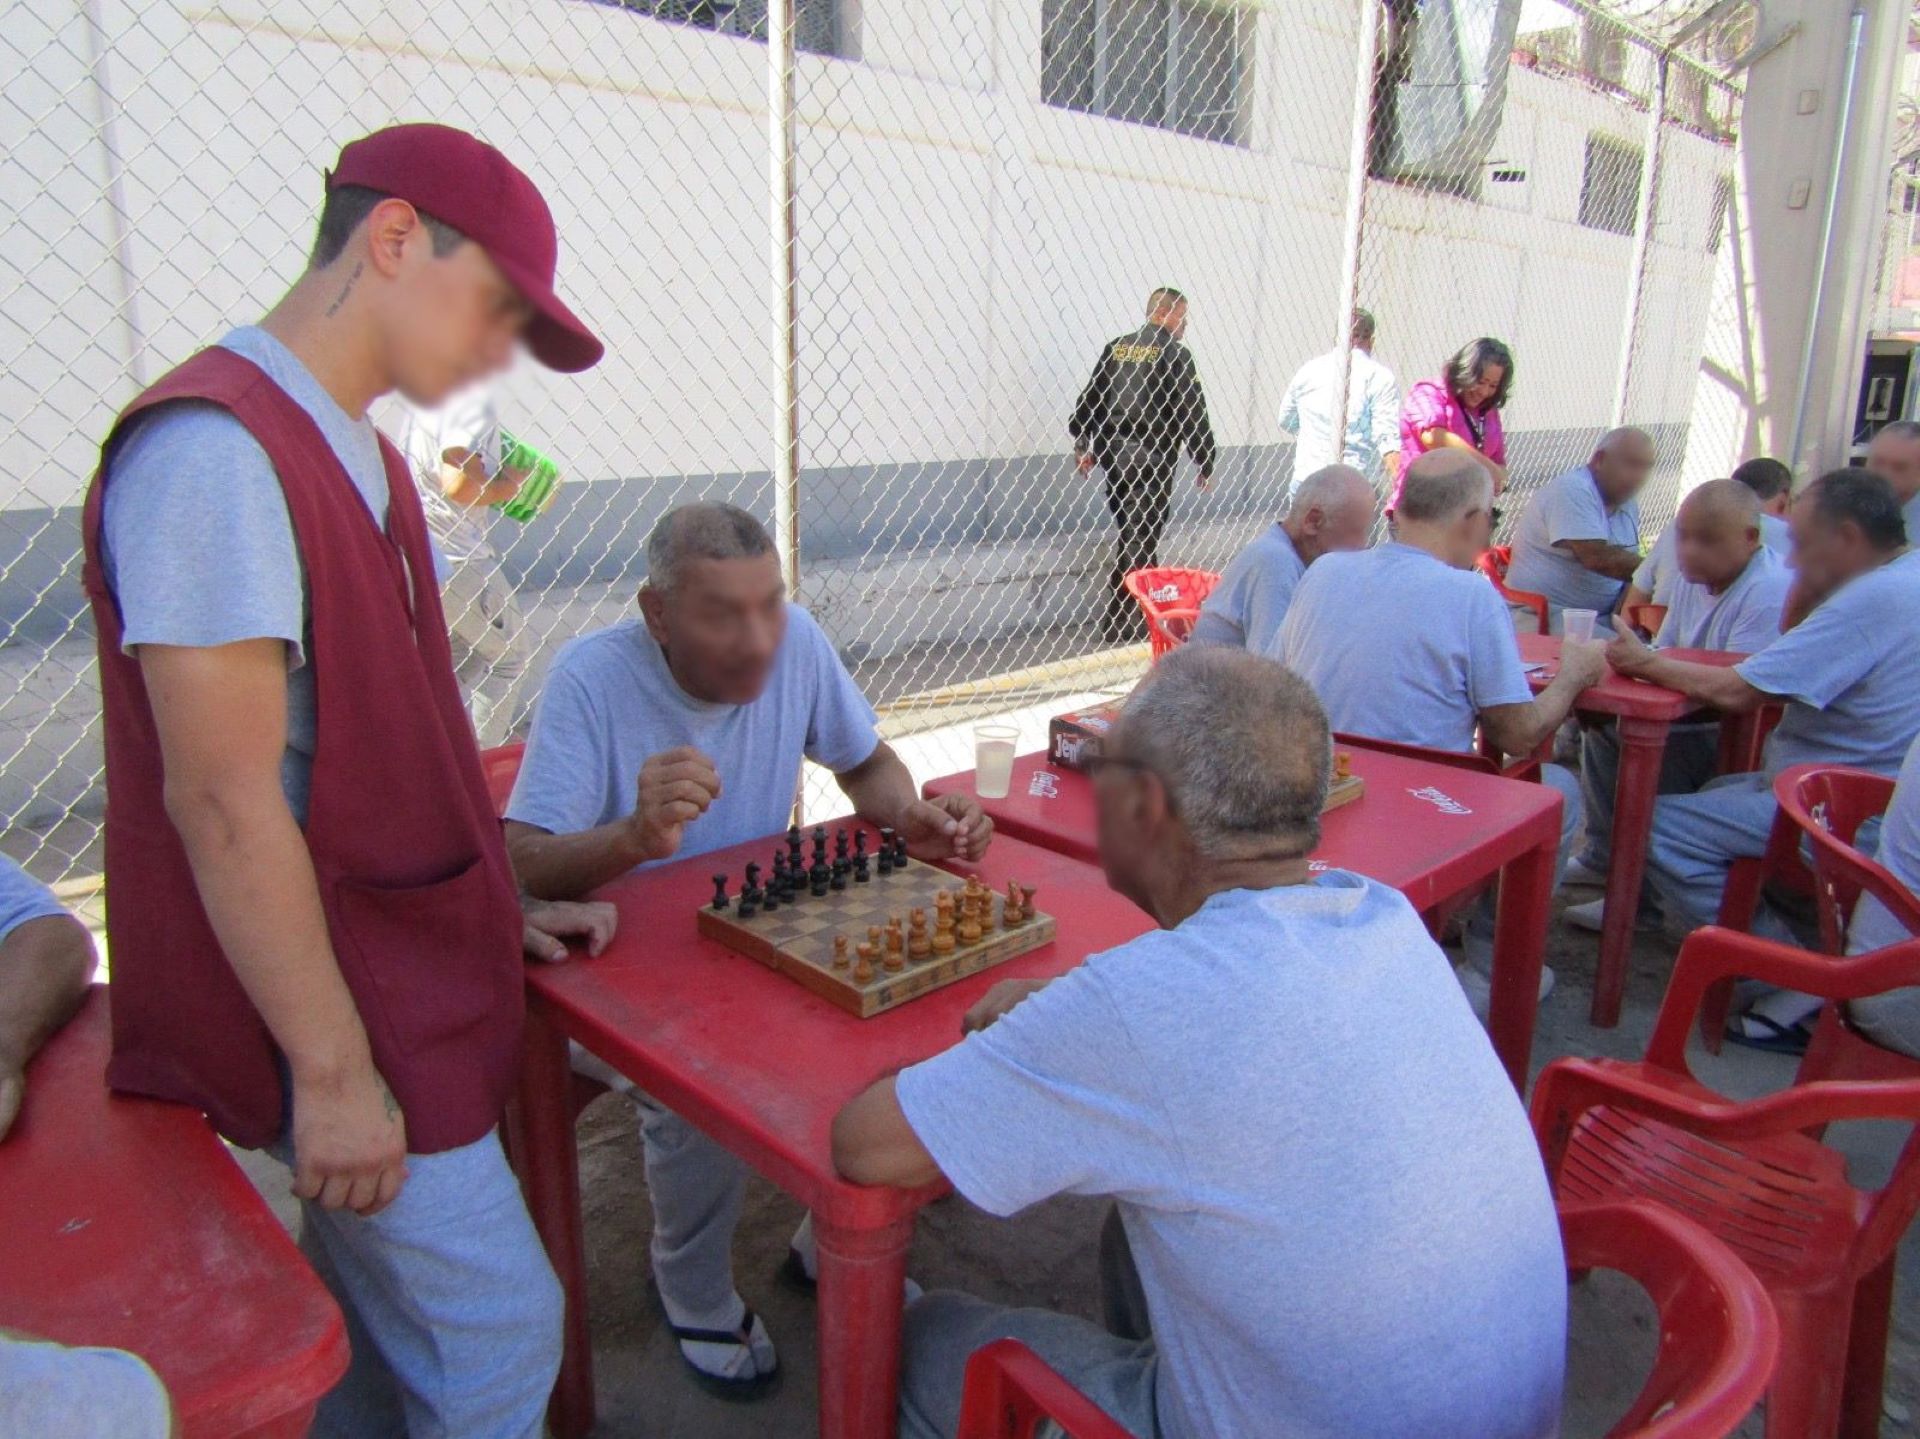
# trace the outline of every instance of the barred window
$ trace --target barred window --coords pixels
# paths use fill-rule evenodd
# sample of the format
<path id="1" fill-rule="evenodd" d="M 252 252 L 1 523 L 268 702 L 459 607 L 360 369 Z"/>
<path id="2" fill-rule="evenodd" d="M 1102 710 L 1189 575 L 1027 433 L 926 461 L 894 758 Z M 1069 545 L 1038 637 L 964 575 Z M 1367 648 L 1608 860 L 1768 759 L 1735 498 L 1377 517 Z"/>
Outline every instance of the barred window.
<path id="1" fill-rule="evenodd" d="M 1196 0 L 1042 0 L 1042 99 L 1046 104 L 1170 130 L 1221 143 L 1245 145 L 1252 72 L 1253 16 L 1239 7 Z"/>
<path id="2" fill-rule="evenodd" d="M 1587 137 L 1578 222 L 1583 226 L 1623 235 L 1633 235 L 1637 224 L 1643 154 L 1639 148 L 1598 134 Z"/>
<path id="3" fill-rule="evenodd" d="M 767 0 L 595 0 L 660 20 L 765 43 L 767 36 Z M 800 51 L 831 56 L 844 56 L 838 0 L 795 0 L 795 45 Z"/>

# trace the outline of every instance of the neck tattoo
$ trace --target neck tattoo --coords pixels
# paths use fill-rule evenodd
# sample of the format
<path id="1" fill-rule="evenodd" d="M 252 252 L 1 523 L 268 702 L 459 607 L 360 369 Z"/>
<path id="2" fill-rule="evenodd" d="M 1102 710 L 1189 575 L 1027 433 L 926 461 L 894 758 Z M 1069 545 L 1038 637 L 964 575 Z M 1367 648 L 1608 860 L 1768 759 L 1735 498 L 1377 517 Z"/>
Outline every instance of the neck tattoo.
<path id="1" fill-rule="evenodd" d="M 344 283 L 340 293 L 325 311 L 326 317 L 332 317 L 342 308 L 363 271 L 365 261 L 357 261 Z"/>

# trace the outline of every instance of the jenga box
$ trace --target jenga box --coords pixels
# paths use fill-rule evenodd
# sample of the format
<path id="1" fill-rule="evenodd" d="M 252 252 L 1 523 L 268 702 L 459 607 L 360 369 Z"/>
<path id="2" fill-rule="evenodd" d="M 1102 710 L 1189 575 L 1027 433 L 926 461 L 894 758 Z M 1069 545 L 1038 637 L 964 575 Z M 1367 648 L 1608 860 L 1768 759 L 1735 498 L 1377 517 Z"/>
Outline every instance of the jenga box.
<path id="1" fill-rule="evenodd" d="M 1085 769 L 1090 761 L 1100 755 L 1105 741 L 1120 713 L 1121 705 L 1117 702 L 1095 708 L 1056 716 L 1049 723 L 1049 762 L 1057 766 L 1078 771 Z"/>

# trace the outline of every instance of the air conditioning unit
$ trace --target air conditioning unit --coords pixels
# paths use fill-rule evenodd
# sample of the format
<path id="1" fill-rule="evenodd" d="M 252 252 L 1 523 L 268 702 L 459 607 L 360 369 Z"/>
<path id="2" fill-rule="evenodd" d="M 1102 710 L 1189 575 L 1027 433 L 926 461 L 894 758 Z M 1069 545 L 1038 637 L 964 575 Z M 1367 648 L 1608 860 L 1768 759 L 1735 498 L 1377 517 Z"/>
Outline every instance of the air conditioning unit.
<path id="1" fill-rule="evenodd" d="M 1478 195 L 1483 169 L 1501 125 L 1510 56 L 1519 25 L 1523 0 L 1388 0 L 1392 24 L 1383 66 L 1373 169 L 1379 177 L 1422 184 L 1465 195 Z"/>

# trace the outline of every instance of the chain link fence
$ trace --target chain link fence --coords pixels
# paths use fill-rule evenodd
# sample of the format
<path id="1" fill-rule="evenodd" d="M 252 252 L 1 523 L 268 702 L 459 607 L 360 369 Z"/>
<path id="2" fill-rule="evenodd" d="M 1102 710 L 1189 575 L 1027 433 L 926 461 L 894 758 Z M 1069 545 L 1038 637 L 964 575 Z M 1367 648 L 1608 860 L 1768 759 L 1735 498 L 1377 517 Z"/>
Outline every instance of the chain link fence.
<path id="1" fill-rule="evenodd" d="M 560 642 L 630 614 L 648 528 L 675 502 L 724 497 L 780 525 L 804 602 L 841 647 L 920 779 L 971 764 L 973 721 L 1008 714 L 1036 741 L 1048 714 L 1125 686 L 1146 664 L 1145 646 L 1114 643 L 1099 622 L 1116 533 L 1099 478 L 1076 468 L 1067 422 L 1105 341 L 1139 327 L 1150 291 L 1177 286 L 1219 456 L 1208 491 L 1183 459 L 1159 553 L 1162 563 L 1216 569 L 1283 509 L 1295 448 L 1280 416 L 1295 371 L 1346 346 L 1351 303 L 1378 317 L 1378 356 L 1406 389 L 1479 334 L 1512 346 L 1517 382 L 1506 415 L 1515 495 L 1585 458 L 1599 432 L 1622 419 L 1653 431 L 1662 452 L 1645 539 L 1676 503 L 1710 311 L 1725 295 L 1715 256 L 1731 225 L 1735 94 L 1697 63 L 1717 32 L 1669 54 L 1673 32 L 1546 0 L 950 0 L 480 0 L 0 1 L 8 132 L 0 213 L 0 432 L 12 461 L 0 499 L 0 844 L 50 881 L 94 874 L 101 798 L 92 644 L 78 584 L 78 504 L 112 412 L 176 361 L 262 311 L 304 264 L 324 170 L 343 140 L 397 120 L 434 119 L 472 129 L 527 168 L 551 200 L 562 235 L 561 287 L 608 342 L 608 360 L 582 378 L 517 367 L 494 395 L 501 424 L 551 457 L 565 478 L 550 509 L 524 524 L 497 517 L 488 533 L 528 691 Z M 835 812 L 831 780 L 810 775 L 801 804 L 810 818 Z"/>

